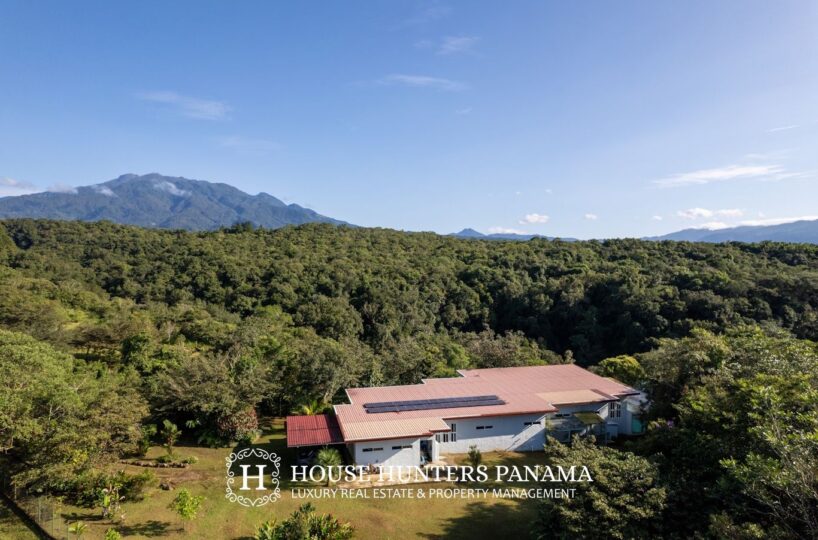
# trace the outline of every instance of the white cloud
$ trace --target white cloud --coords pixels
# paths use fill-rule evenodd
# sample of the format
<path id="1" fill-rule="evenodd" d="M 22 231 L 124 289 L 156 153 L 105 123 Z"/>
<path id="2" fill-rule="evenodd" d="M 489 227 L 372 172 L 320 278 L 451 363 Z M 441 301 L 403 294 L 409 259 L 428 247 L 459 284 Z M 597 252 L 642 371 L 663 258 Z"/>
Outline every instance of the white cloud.
<path id="1" fill-rule="evenodd" d="M 519 221 L 519 224 L 543 224 L 547 223 L 550 219 L 550 217 L 543 214 L 534 213 L 530 214 L 526 214 L 523 219 Z"/>
<path id="2" fill-rule="evenodd" d="M 165 180 L 154 182 L 154 187 L 159 190 L 167 192 L 175 196 L 179 196 L 181 197 L 189 195 L 189 192 L 185 190 L 179 188 L 174 184 Z"/>
<path id="3" fill-rule="evenodd" d="M 421 75 L 399 74 L 391 74 L 381 79 L 378 83 L 386 85 L 394 85 L 418 88 L 426 88 L 444 91 L 459 91 L 467 88 L 463 83 L 443 78 Z"/>
<path id="4" fill-rule="evenodd" d="M 115 197 L 116 195 L 109 187 L 102 185 L 92 185 L 91 189 L 103 195 L 111 197 Z"/>
<path id="5" fill-rule="evenodd" d="M 740 217 L 745 213 L 740 209 L 729 209 L 711 210 L 697 207 L 678 211 L 677 215 L 683 218 L 688 219 L 710 218 L 715 216 L 726 217 Z"/>
<path id="6" fill-rule="evenodd" d="M 36 186 L 28 182 L 18 180 L 6 177 L 0 177 L 0 197 L 7 196 L 21 195 L 33 193 L 39 191 Z"/>
<path id="7" fill-rule="evenodd" d="M 657 221 L 662 221 L 663 219 L 664 218 L 660 215 L 653 215 L 651 219 Z"/>
<path id="8" fill-rule="evenodd" d="M 267 154 L 273 151 L 280 149 L 281 145 L 271 140 L 256 138 L 250 138 L 239 136 L 230 136 L 219 139 L 219 144 L 223 147 L 235 150 L 241 153 L 256 155 L 260 155 Z"/>
<path id="9" fill-rule="evenodd" d="M 783 126 L 775 127 L 767 131 L 771 133 L 785 131 L 797 128 L 800 126 L 798 125 L 787 125 Z"/>
<path id="10" fill-rule="evenodd" d="M 590 213 L 586 213 L 583 217 L 587 220 L 591 220 L 593 221 L 598 219 L 598 217 L 596 214 Z"/>
<path id="11" fill-rule="evenodd" d="M 789 223 L 799 221 L 809 221 L 818 220 L 818 215 L 806 215 L 806 216 L 775 218 L 767 218 L 742 221 L 739 225 L 752 226 L 775 225 Z"/>
<path id="12" fill-rule="evenodd" d="M 77 189 L 76 187 L 59 182 L 58 182 L 48 187 L 47 191 L 54 193 L 73 194 L 77 194 Z"/>
<path id="13" fill-rule="evenodd" d="M 467 36 L 446 36 L 442 41 L 436 53 L 439 55 L 449 55 L 469 52 L 478 41 L 480 38 Z"/>
<path id="14" fill-rule="evenodd" d="M 180 114 L 190 118 L 209 120 L 222 120 L 227 118 L 231 108 L 225 103 L 218 101 L 201 99 L 182 95 L 171 91 L 158 91 L 140 94 L 137 96 L 140 100 L 167 105 L 176 108 Z"/>
<path id="15" fill-rule="evenodd" d="M 702 229 L 715 230 L 722 229 L 730 227 L 727 223 L 715 221 L 711 222 L 708 222 L 695 227 L 693 228 Z"/>
<path id="16" fill-rule="evenodd" d="M 553 192 L 554 191 L 550 188 L 546 188 L 545 191 L 548 194 L 552 194 Z"/>
<path id="17" fill-rule="evenodd" d="M 662 179 L 653 182 L 660 187 L 674 187 L 709 184 L 715 182 L 752 179 L 767 180 L 780 180 L 795 177 L 804 176 L 804 173 L 787 172 L 782 166 L 769 164 L 759 165 L 733 165 L 678 174 Z"/>
<path id="18" fill-rule="evenodd" d="M 531 234 L 527 232 L 522 230 L 512 228 L 498 227 L 490 227 L 488 230 L 489 234 L 518 234 L 522 235 Z"/>

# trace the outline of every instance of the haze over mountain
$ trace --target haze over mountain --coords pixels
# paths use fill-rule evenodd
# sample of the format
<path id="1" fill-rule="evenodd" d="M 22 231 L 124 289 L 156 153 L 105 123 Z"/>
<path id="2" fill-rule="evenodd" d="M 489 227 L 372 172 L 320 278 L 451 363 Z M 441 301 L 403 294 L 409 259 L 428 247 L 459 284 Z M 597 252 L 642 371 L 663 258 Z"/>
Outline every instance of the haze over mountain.
<path id="1" fill-rule="evenodd" d="M 696 228 L 686 229 L 660 236 L 648 238 L 650 240 L 672 240 L 683 241 L 716 242 L 738 241 L 751 243 L 765 241 L 771 241 L 801 243 L 818 243 L 818 220 L 803 220 L 783 224 L 760 226 L 743 226 L 719 229 L 708 229 Z"/>
<path id="2" fill-rule="evenodd" d="M 576 241 L 576 238 L 567 238 L 546 236 L 537 234 L 502 233 L 496 233 L 484 234 L 471 228 L 466 228 L 458 232 L 450 235 L 460 238 L 471 239 L 504 240 L 509 240 L 526 241 L 535 238 L 541 238 L 550 240 L 557 239 L 568 241 Z"/>
<path id="3" fill-rule="evenodd" d="M 107 220 L 118 223 L 160 228 L 196 230 L 210 230 L 243 222 L 250 222 L 257 226 L 271 228 L 314 222 L 346 224 L 295 204 L 287 204 L 266 193 L 250 195 L 230 185 L 163 175 L 153 173 L 145 175 L 125 174 L 116 179 L 99 184 L 74 188 L 59 192 L 51 191 L 33 194 L 0 198 L 0 218 L 40 218 L 91 221 Z"/>

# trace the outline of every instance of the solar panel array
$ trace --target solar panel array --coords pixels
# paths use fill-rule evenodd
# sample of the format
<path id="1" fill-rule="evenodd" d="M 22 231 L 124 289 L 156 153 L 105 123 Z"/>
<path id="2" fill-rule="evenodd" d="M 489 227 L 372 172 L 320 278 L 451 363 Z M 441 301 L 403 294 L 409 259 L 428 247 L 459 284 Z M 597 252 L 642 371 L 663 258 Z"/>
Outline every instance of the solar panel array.
<path id="1" fill-rule="evenodd" d="M 484 395 L 480 396 L 469 396 L 446 398 L 423 399 L 419 400 L 399 401 L 367 403 L 363 404 L 364 409 L 369 413 L 401 412 L 408 411 L 441 409 L 502 405 L 507 403 L 495 395 Z"/>

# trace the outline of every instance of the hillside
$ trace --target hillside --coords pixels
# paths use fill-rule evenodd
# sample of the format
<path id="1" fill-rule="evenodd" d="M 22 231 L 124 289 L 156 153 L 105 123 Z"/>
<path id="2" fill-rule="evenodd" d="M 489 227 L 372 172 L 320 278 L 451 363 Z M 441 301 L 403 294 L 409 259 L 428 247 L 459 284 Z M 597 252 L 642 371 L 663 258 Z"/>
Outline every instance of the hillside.
<path id="1" fill-rule="evenodd" d="M 722 242 L 735 241 L 751 243 L 755 242 L 768 241 L 818 244 L 818 220 L 803 220 L 784 224 L 761 226 L 741 226 L 714 230 L 697 228 L 686 229 L 660 236 L 648 238 L 652 240 L 668 240 L 706 242 Z"/>
<path id="2" fill-rule="evenodd" d="M 230 185 L 155 174 L 141 175 L 127 174 L 111 181 L 60 192 L 47 192 L 11 197 L 0 198 L 0 218 L 42 218 L 64 220 L 96 221 L 107 220 L 117 223 L 156 228 L 196 230 L 212 230 L 242 222 L 249 222 L 261 227 L 271 228 L 315 222 L 338 224 L 344 223 L 295 204 L 287 204 L 266 193 L 250 195 Z"/>

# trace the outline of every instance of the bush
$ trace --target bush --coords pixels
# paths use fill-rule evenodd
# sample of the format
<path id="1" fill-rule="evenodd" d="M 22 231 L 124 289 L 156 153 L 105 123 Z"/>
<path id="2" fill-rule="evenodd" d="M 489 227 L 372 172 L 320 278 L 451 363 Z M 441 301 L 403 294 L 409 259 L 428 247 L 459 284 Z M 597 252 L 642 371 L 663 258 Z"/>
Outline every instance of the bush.
<path id="1" fill-rule="evenodd" d="M 140 457 L 144 457 L 147 453 L 152 443 L 153 438 L 157 435 L 158 430 L 156 424 L 141 425 L 141 437 L 138 443 L 137 453 Z"/>
<path id="2" fill-rule="evenodd" d="M 195 464 L 199 461 L 197 457 L 195 456 L 188 456 L 182 460 L 182 463 L 189 464 Z"/>
<path id="3" fill-rule="evenodd" d="M 164 464 L 173 463 L 174 461 L 174 457 L 168 454 L 164 455 L 160 456 L 155 460 L 159 463 Z"/>
<path id="4" fill-rule="evenodd" d="M 234 413 L 222 415 L 217 421 L 217 428 L 219 436 L 225 439 L 242 443 L 249 444 L 259 436 L 259 431 L 258 418 L 256 412 L 253 408 L 248 408 Z"/>
<path id="5" fill-rule="evenodd" d="M 482 456 L 481 452 L 476 445 L 470 445 L 467 457 L 467 461 L 469 465 L 476 469 L 482 462 Z"/>
<path id="6" fill-rule="evenodd" d="M 256 540 L 347 540 L 353 537 L 354 530 L 351 524 L 341 522 L 329 514 L 316 514 L 314 506 L 310 503 L 306 503 L 293 513 L 285 520 L 279 523 L 274 520 L 263 523 L 258 530 L 255 537 Z"/>
<path id="7" fill-rule="evenodd" d="M 146 471 L 133 475 L 128 474 L 123 471 L 119 471 L 114 474 L 109 474 L 97 472 L 79 476 L 72 483 L 62 486 L 61 492 L 66 495 L 69 501 L 79 506 L 89 508 L 96 506 L 103 489 L 113 486 L 118 486 L 120 496 L 124 497 L 124 501 L 132 502 L 142 500 L 147 486 L 157 480 L 154 472 Z"/>

